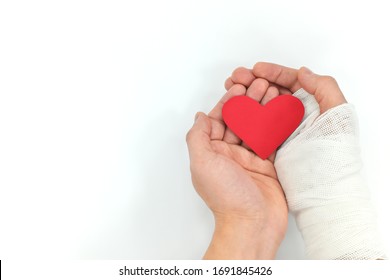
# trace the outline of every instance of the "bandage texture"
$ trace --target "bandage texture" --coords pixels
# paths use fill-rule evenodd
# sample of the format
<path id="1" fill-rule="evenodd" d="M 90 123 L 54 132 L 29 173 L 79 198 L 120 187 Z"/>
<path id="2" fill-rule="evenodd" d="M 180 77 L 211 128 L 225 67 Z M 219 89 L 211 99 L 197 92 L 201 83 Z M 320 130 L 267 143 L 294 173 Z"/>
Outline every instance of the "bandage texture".
<path id="1" fill-rule="evenodd" d="M 369 192 L 361 174 L 362 165 L 359 146 L 357 117 L 354 108 L 351 104 L 343 104 L 331 109 L 320 115 L 318 104 L 313 96 L 301 89 L 293 94 L 302 101 L 305 107 L 305 115 L 301 124 L 279 149 L 276 156 L 275 165 L 280 182 L 284 190 L 290 211 L 295 216 L 297 225 L 303 237 L 308 258 L 313 259 L 384 259 L 385 255 L 376 223 L 375 211 L 371 203 Z"/>

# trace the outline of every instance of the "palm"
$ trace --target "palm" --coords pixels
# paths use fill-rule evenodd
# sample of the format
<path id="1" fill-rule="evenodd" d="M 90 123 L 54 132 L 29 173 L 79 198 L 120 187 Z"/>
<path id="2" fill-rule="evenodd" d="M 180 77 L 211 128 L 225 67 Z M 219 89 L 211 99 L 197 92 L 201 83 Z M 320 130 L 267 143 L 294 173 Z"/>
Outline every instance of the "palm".
<path id="1" fill-rule="evenodd" d="M 277 179 L 274 167 L 270 160 L 263 160 L 250 151 L 240 145 L 231 144 L 218 140 L 211 141 L 215 154 L 207 164 L 202 167 L 209 171 L 210 176 L 204 178 L 204 182 L 199 182 L 195 185 L 199 193 L 207 202 L 209 207 L 216 213 L 228 216 L 234 216 L 246 218 L 262 218 L 267 219 L 271 217 L 275 220 L 274 225 L 278 230 L 283 231 L 287 220 L 287 207 L 283 191 Z M 213 188 L 202 188 L 202 186 L 213 186 Z"/>
<path id="2" fill-rule="evenodd" d="M 268 82 L 263 79 L 256 79 L 248 86 L 238 84 L 231 86 L 226 94 L 208 115 L 204 133 L 201 137 L 205 148 L 199 154 L 194 152 L 191 162 L 193 183 L 197 191 L 215 215 L 230 217 L 237 217 L 241 219 L 252 219 L 265 222 L 274 232 L 278 232 L 280 236 L 283 236 L 287 226 L 287 206 L 284 194 L 278 180 L 272 160 L 274 155 L 264 161 L 256 155 L 230 130 L 225 125 L 222 118 L 222 106 L 229 98 L 239 95 L 246 95 L 263 104 L 279 94 L 277 90 L 269 88 Z"/>

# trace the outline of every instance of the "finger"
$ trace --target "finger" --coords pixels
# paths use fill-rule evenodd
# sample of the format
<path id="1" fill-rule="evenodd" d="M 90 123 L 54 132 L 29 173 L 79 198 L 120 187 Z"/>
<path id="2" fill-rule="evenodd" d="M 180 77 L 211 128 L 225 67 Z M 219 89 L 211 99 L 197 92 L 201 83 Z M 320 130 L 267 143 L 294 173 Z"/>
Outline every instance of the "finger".
<path id="1" fill-rule="evenodd" d="M 223 138 L 223 142 L 224 141 L 229 144 L 234 144 L 238 145 L 241 144 L 241 140 L 234 132 L 229 129 L 231 128 L 226 128 L 225 131 Z"/>
<path id="2" fill-rule="evenodd" d="M 226 128 L 222 115 L 222 109 L 225 102 L 234 96 L 245 95 L 246 89 L 243 85 L 237 84 L 231 87 L 210 112 L 208 115 L 212 120 L 213 126 L 212 124 L 211 139 L 214 140 L 222 140 L 224 136 Z"/>
<path id="3" fill-rule="evenodd" d="M 329 109 L 347 102 L 337 83 L 335 79 L 329 76 L 322 76 L 315 74 L 306 67 L 300 67 L 298 74 L 298 78 L 300 83 L 305 90 L 309 93 L 314 95 L 316 99 L 319 104 L 320 109 L 320 113 L 322 113 Z"/>
<path id="4" fill-rule="evenodd" d="M 253 99 L 257 102 L 258 102 L 262 99 L 266 92 L 269 84 L 265 79 L 255 79 L 249 87 L 246 92 L 246 96 L 247 96 Z M 224 135 L 223 140 L 224 141 L 230 144 L 237 144 L 237 145 L 241 144 L 241 141 L 239 137 L 233 132 L 228 128 L 227 128 Z M 246 144 L 245 147 L 247 147 Z"/>
<path id="5" fill-rule="evenodd" d="M 275 158 L 276 156 L 276 152 L 274 152 L 266 159 L 267 161 L 267 159 L 273 163 L 274 163 Z M 242 147 L 249 151 L 250 152 L 254 153 L 255 154 L 253 150 L 247 145 L 243 142 L 242 141 L 241 147 Z M 262 159 L 259 157 L 260 160 L 264 160 Z"/>
<path id="6" fill-rule="evenodd" d="M 233 145 L 228 145 L 229 149 L 230 149 L 229 154 L 230 157 L 244 168 L 249 171 L 262 174 L 276 179 L 276 172 L 272 164 L 269 160 L 263 160 L 251 151 L 247 150 L 243 150 L 243 146 Z"/>
<path id="7" fill-rule="evenodd" d="M 230 77 L 226 79 L 224 86 L 226 90 L 229 90 L 234 84 L 234 83 Z"/>
<path id="8" fill-rule="evenodd" d="M 264 96 L 261 101 L 261 104 L 264 105 L 265 105 L 271 100 L 279 95 L 279 90 L 275 87 L 272 86 L 268 88 Z"/>
<path id="9" fill-rule="evenodd" d="M 266 93 L 269 86 L 269 82 L 267 80 L 260 78 L 256 78 L 249 87 L 246 92 L 246 96 L 247 96 L 253 99 L 258 102 L 260 102 Z"/>
<path id="10" fill-rule="evenodd" d="M 256 77 L 263 78 L 269 81 L 278 85 L 286 88 L 293 92 L 297 91 L 301 87 L 298 81 L 298 70 L 291 68 L 275 64 L 263 62 L 259 62 L 254 65 L 252 72 Z"/>
<path id="11" fill-rule="evenodd" d="M 213 152 L 211 145 L 211 139 L 210 139 L 212 127 L 211 125 L 211 121 L 204 113 L 198 112 L 196 115 L 194 125 L 189 131 L 186 136 L 186 140 L 188 148 L 191 161 L 204 158 L 204 156 Z"/>
<path id="12" fill-rule="evenodd" d="M 246 96 L 250 97 L 256 101 L 259 102 L 261 101 L 266 93 L 269 86 L 269 82 L 267 80 L 260 78 L 256 78 L 249 87 L 246 93 Z M 243 142 L 240 144 L 245 148 L 249 150 L 251 150 L 251 149 L 248 145 Z M 226 136 L 226 131 L 225 134 Z"/>
<path id="13" fill-rule="evenodd" d="M 234 96 L 236 96 L 245 95 L 246 91 L 246 89 L 243 85 L 239 84 L 236 84 L 232 86 L 220 100 L 213 109 L 209 112 L 208 116 L 216 120 L 223 122 L 222 113 L 222 108 L 225 102 Z"/>
<path id="14" fill-rule="evenodd" d="M 256 78 L 253 74 L 251 70 L 248 69 L 243 67 L 239 67 L 233 71 L 231 78 L 234 84 L 241 84 L 245 86 L 245 87 L 249 87 L 251 84 Z"/>
<path id="15" fill-rule="evenodd" d="M 269 83 L 269 85 L 277 88 L 279 92 L 280 95 L 286 95 L 284 94 L 291 95 L 294 93 L 292 92 L 288 89 L 284 87 L 278 85 L 274 83 Z"/>

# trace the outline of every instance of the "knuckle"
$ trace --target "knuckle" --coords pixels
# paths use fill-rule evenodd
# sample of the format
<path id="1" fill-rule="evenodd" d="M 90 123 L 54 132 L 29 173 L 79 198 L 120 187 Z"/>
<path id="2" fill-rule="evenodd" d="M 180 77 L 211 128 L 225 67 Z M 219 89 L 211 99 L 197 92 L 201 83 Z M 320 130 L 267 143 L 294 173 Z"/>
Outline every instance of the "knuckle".
<path id="1" fill-rule="evenodd" d="M 246 68 L 242 67 L 237 67 L 233 72 L 233 74 L 236 74 L 241 72 L 246 71 Z"/>
<path id="2" fill-rule="evenodd" d="M 244 85 L 240 84 L 234 84 L 231 88 L 231 92 L 236 93 L 233 95 L 238 95 L 243 92 L 244 94 L 246 90 L 246 87 Z"/>
<path id="3" fill-rule="evenodd" d="M 191 129 L 187 132 L 186 137 L 186 141 L 187 143 L 190 142 L 193 136 L 193 130 Z"/>
<path id="4" fill-rule="evenodd" d="M 233 81 L 234 82 L 237 78 L 243 76 L 241 75 L 245 75 L 248 71 L 246 68 L 242 67 L 239 67 L 237 68 L 233 71 L 231 76 Z"/>
<path id="5" fill-rule="evenodd" d="M 254 64 L 256 65 L 253 66 L 253 69 L 258 68 L 263 66 L 261 65 L 265 64 L 262 62 L 258 62 Z"/>
<path id="6" fill-rule="evenodd" d="M 320 78 L 320 82 L 325 83 L 323 84 L 328 83 L 334 83 L 332 84 L 336 83 L 336 79 L 334 77 L 330 76 L 323 76 Z"/>

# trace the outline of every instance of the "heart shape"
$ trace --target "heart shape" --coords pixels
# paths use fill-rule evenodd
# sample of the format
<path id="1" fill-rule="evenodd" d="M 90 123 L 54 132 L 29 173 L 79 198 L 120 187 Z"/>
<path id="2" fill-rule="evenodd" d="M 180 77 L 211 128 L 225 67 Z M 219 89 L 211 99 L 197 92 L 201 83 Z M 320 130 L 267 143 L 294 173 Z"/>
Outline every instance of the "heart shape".
<path id="1" fill-rule="evenodd" d="M 230 99 L 224 104 L 222 111 L 222 115 L 225 122 L 228 127 L 262 159 L 267 159 L 294 131 L 299 125 L 304 115 L 304 107 L 301 101 L 296 97 L 289 95 L 281 95 L 269 101 L 265 106 L 246 96 L 237 96 Z"/>

